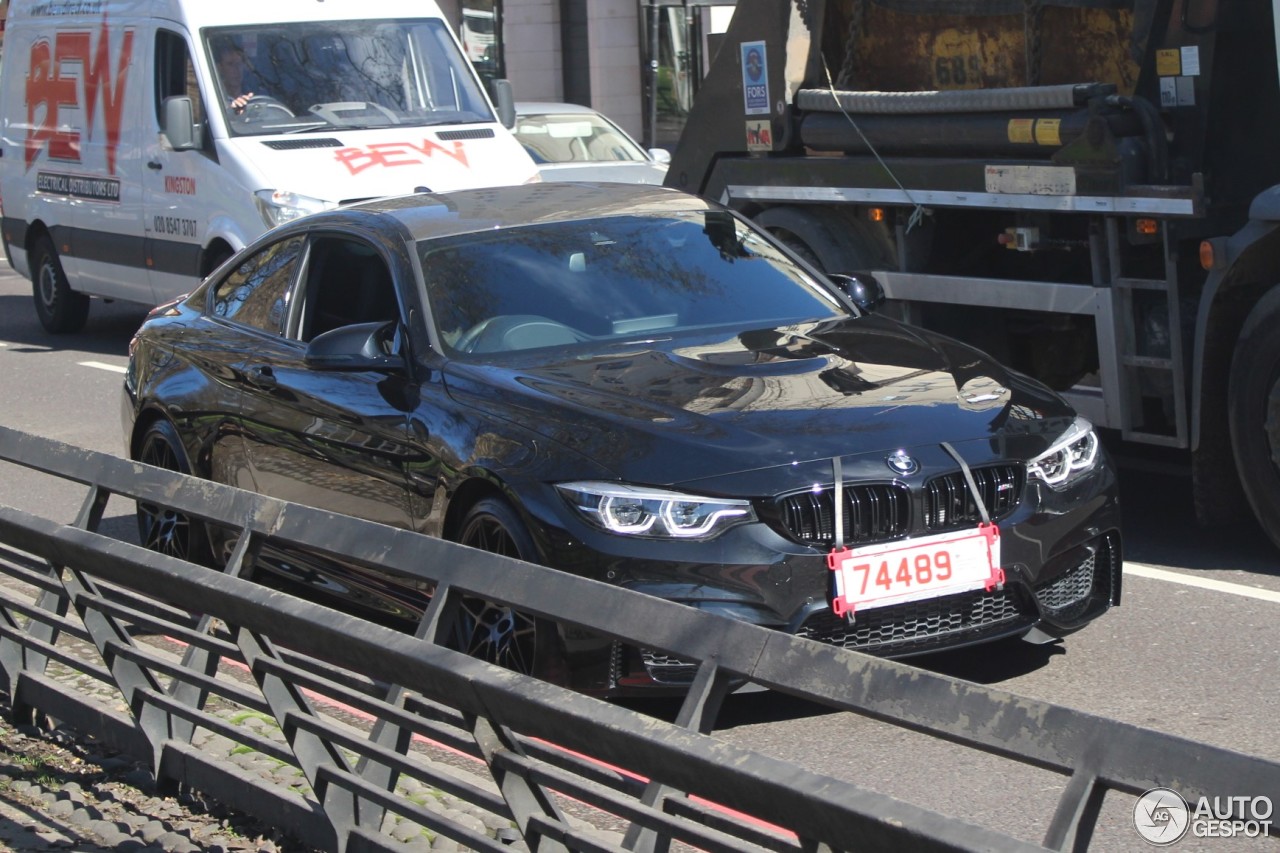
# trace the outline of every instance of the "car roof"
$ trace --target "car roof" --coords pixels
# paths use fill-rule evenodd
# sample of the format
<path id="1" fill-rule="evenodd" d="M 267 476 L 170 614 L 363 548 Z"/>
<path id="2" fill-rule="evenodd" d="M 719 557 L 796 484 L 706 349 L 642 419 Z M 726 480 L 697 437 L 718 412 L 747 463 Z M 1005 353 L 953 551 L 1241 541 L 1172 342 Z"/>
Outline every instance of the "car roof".
<path id="1" fill-rule="evenodd" d="M 389 216 L 400 222 L 415 240 L 542 223 L 568 222 L 622 215 L 640 215 L 711 209 L 712 204 L 694 195 L 660 186 L 614 183 L 548 182 L 465 190 L 439 194 L 425 193 L 377 199 L 307 218 L 316 227 L 323 227 L 322 220 L 342 217 L 345 211 L 362 211 Z"/>

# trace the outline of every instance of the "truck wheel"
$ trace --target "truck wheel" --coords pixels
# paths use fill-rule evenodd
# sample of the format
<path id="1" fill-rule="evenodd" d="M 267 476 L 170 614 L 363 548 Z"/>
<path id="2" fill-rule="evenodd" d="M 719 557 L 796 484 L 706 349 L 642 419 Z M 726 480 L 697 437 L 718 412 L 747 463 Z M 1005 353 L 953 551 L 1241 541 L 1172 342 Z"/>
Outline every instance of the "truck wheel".
<path id="1" fill-rule="evenodd" d="M 72 291 L 68 283 L 53 242 L 48 235 L 43 235 L 36 240 L 34 247 L 33 282 L 33 295 L 38 318 L 45 330 L 53 334 L 63 334 L 79 332 L 84 326 L 89 312 L 89 297 Z"/>
<path id="2" fill-rule="evenodd" d="M 863 224 L 850 220 L 834 209 L 819 208 L 810 211 L 786 206 L 765 209 L 753 218 L 756 224 L 763 227 L 782 243 L 822 271 L 830 273 L 856 273 L 883 266 L 883 253 L 865 231 Z"/>
<path id="3" fill-rule="evenodd" d="M 1245 492 L 1256 517 L 1269 537 L 1280 547 L 1280 287 L 1274 287 L 1255 305 L 1245 322 L 1234 351 L 1228 389 L 1228 404 L 1231 439 L 1237 467 Z"/>

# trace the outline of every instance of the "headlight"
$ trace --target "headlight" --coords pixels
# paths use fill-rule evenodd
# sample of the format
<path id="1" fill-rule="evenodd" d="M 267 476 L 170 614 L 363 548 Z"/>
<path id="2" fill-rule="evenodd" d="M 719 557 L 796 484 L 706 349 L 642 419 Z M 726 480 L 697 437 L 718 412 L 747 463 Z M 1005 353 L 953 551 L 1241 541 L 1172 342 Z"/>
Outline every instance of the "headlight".
<path id="1" fill-rule="evenodd" d="M 1099 442 L 1091 422 L 1078 416 L 1063 435 L 1046 451 L 1028 463 L 1028 473 L 1030 477 L 1040 479 L 1053 488 L 1059 488 L 1072 482 L 1093 468 L 1096 464 Z"/>
<path id="2" fill-rule="evenodd" d="M 556 486 L 575 509 L 592 524 L 611 533 L 652 538 L 709 538 L 738 523 L 754 520 L 754 514 L 749 501 L 696 496 L 664 490 L 601 482 L 572 482 Z"/>
<path id="3" fill-rule="evenodd" d="M 297 219 L 308 214 L 334 208 L 335 204 L 319 199 L 280 189 L 263 189 L 255 192 L 255 201 L 264 220 L 269 228 Z"/>

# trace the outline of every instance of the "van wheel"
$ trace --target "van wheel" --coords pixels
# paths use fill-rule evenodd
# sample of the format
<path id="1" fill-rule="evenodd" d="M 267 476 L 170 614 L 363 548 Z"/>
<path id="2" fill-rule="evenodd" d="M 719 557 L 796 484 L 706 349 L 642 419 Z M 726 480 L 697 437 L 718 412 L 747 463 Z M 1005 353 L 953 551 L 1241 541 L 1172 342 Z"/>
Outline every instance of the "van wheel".
<path id="1" fill-rule="evenodd" d="M 34 247 L 33 282 L 33 296 L 38 317 L 45 330 L 53 334 L 65 334 L 79 332 L 85 325 L 89 309 L 89 298 L 85 295 L 72 291 L 68 283 L 53 242 L 48 235 L 43 235 L 36 240 Z"/>
<path id="2" fill-rule="evenodd" d="M 467 596 L 462 600 L 451 638 L 451 646 L 472 656 L 524 674 L 558 682 L 565 680 L 563 655 L 559 650 L 558 633 L 553 623 L 521 612 L 511 607 Z M 482 500 L 472 507 L 463 520 L 458 540 L 463 545 L 531 562 L 538 559 L 533 541 L 513 508 L 502 499 L 490 497 Z"/>

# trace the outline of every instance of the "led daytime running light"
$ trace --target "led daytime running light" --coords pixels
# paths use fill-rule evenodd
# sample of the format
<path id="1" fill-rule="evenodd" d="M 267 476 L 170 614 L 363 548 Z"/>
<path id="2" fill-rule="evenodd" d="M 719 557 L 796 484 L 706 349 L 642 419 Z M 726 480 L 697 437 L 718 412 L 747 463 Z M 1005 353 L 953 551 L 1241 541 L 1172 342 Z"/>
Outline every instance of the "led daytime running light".
<path id="1" fill-rule="evenodd" d="M 633 486 L 627 484 L 595 482 L 575 482 L 557 485 L 558 489 L 584 518 L 594 525 L 610 533 L 651 538 L 692 539 L 713 537 L 734 524 L 754 520 L 755 516 L 749 501 L 698 496 L 671 491 Z"/>
<path id="2" fill-rule="evenodd" d="M 1030 476 L 1037 478 L 1054 488 L 1065 486 L 1093 468 L 1096 462 L 1099 448 L 1099 442 L 1091 422 L 1078 416 L 1062 437 L 1047 450 L 1028 463 L 1028 472 Z"/>

